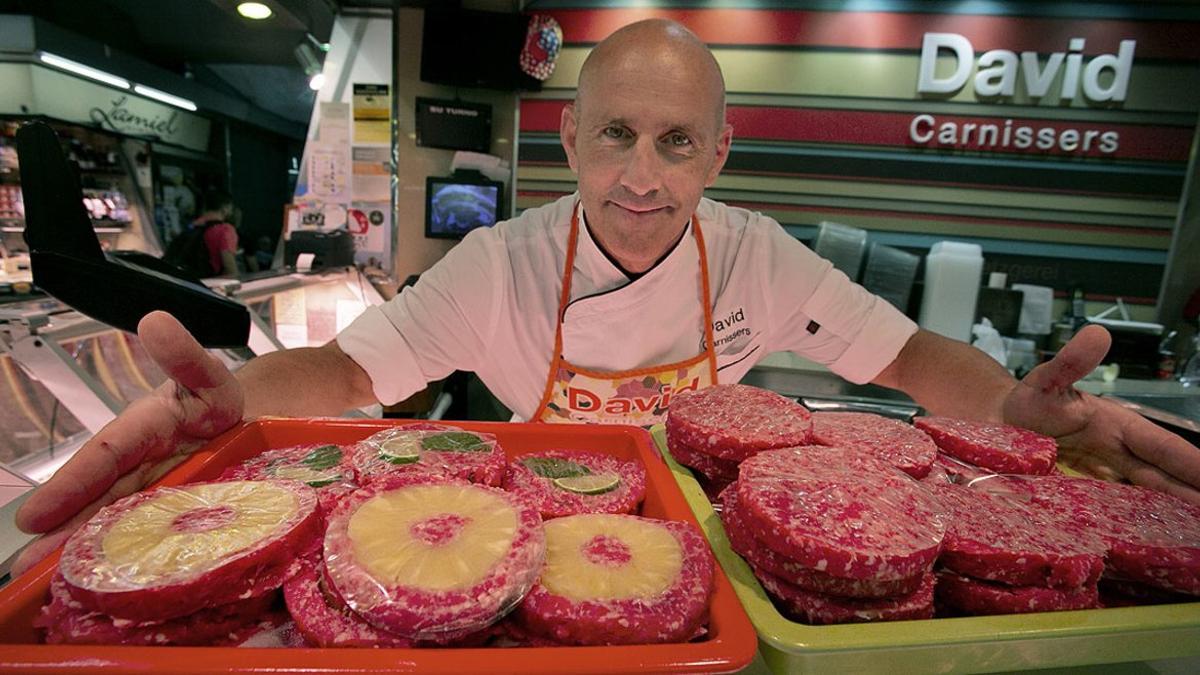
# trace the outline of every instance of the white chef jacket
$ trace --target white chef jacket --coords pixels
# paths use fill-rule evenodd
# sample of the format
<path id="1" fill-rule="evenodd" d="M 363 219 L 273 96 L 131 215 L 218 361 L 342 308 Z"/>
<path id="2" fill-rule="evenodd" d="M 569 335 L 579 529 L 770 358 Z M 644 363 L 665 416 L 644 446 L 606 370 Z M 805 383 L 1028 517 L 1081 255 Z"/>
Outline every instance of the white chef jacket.
<path id="1" fill-rule="evenodd" d="M 369 374 L 377 400 L 386 403 L 402 400 L 455 370 L 474 371 L 497 398 L 521 418 L 529 419 L 541 399 L 554 346 L 555 325 L 567 236 L 578 194 L 526 211 L 517 218 L 471 232 L 415 284 L 381 306 L 369 308 L 336 337 L 339 347 Z M 702 198 L 696 212 L 705 235 L 713 305 L 713 329 L 720 383 L 736 383 L 766 353 L 788 350 L 829 367 L 832 371 L 855 384 L 870 381 L 894 360 L 917 326 L 889 303 L 867 292 L 787 233 L 775 220 L 758 213 Z M 698 252 L 690 227 L 675 248 L 652 269 L 632 282 L 600 249 L 585 227 L 580 230 L 571 297 L 563 325 L 563 355 L 581 368 L 621 370 L 688 359 L 704 349 L 703 312 L 699 303 Z"/>

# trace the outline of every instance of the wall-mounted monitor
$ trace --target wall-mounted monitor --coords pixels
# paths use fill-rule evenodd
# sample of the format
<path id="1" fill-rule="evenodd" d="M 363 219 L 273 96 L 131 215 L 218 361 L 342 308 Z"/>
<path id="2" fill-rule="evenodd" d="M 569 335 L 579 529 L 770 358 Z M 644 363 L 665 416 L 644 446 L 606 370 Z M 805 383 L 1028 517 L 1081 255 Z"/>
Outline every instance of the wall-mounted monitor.
<path id="1" fill-rule="evenodd" d="M 502 218 L 503 183 L 487 179 L 478 175 L 460 175 L 449 177 L 428 177 L 426 183 L 426 200 L 425 233 L 428 238 L 461 238 L 473 229 L 491 226 Z"/>
<path id="2" fill-rule="evenodd" d="M 487 104 L 417 97 L 416 101 L 415 124 L 417 146 L 489 153 L 491 144 L 491 123 L 492 107 Z"/>

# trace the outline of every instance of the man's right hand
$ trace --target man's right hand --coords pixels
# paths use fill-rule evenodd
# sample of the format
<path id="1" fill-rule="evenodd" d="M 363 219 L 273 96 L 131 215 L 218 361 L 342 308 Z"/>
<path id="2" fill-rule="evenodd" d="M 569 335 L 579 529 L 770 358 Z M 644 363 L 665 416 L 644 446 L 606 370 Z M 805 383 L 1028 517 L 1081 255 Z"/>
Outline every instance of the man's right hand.
<path id="1" fill-rule="evenodd" d="M 137 330 L 143 347 L 170 379 L 148 396 L 134 402 L 86 443 L 52 478 L 33 492 L 16 514 L 16 525 L 25 532 L 44 534 L 23 550 L 11 569 L 15 577 L 52 552 L 102 507 L 139 490 L 180 462 L 185 456 L 242 420 L 244 404 L 242 387 L 221 362 L 205 351 L 176 319 L 163 312 L 153 312 L 142 319 Z"/>

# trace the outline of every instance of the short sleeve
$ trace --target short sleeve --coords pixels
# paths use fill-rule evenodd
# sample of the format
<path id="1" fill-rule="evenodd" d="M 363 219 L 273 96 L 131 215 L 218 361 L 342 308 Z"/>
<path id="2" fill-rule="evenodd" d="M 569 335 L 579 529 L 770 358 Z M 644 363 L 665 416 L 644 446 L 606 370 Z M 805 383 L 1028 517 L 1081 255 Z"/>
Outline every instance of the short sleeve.
<path id="1" fill-rule="evenodd" d="M 772 349 L 791 351 L 826 366 L 845 379 L 859 384 L 871 381 L 896 358 L 907 341 L 917 330 L 916 324 L 885 300 L 873 295 L 775 224 L 766 257 L 769 262 L 768 292 L 772 309 Z"/>
<path id="2" fill-rule="evenodd" d="M 480 229 L 470 234 L 442 259 L 422 275 L 415 285 L 406 289 L 383 305 L 369 308 L 337 336 L 337 345 L 369 375 L 376 399 L 386 404 L 397 402 L 424 388 L 429 381 L 441 379 L 455 370 L 477 370 L 481 359 L 485 357 L 500 311 L 502 285 L 496 281 L 502 279 L 503 241 L 490 229 Z"/>

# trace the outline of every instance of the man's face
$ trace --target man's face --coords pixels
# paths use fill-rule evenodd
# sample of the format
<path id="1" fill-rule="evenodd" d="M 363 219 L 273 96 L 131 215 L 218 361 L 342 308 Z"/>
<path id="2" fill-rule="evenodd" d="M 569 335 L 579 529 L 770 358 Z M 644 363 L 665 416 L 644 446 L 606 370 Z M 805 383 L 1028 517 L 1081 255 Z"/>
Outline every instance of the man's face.
<path id="1" fill-rule="evenodd" d="M 568 106 L 562 115 L 561 135 L 571 168 L 577 173 L 581 198 L 589 226 L 607 250 L 632 271 L 641 271 L 657 260 L 676 239 L 696 207 L 704 188 L 714 183 L 727 157 L 732 133 L 730 126 L 719 127 L 720 92 L 703 91 L 686 73 L 669 73 L 648 61 L 621 64 L 594 74 L 576 107 Z"/>

